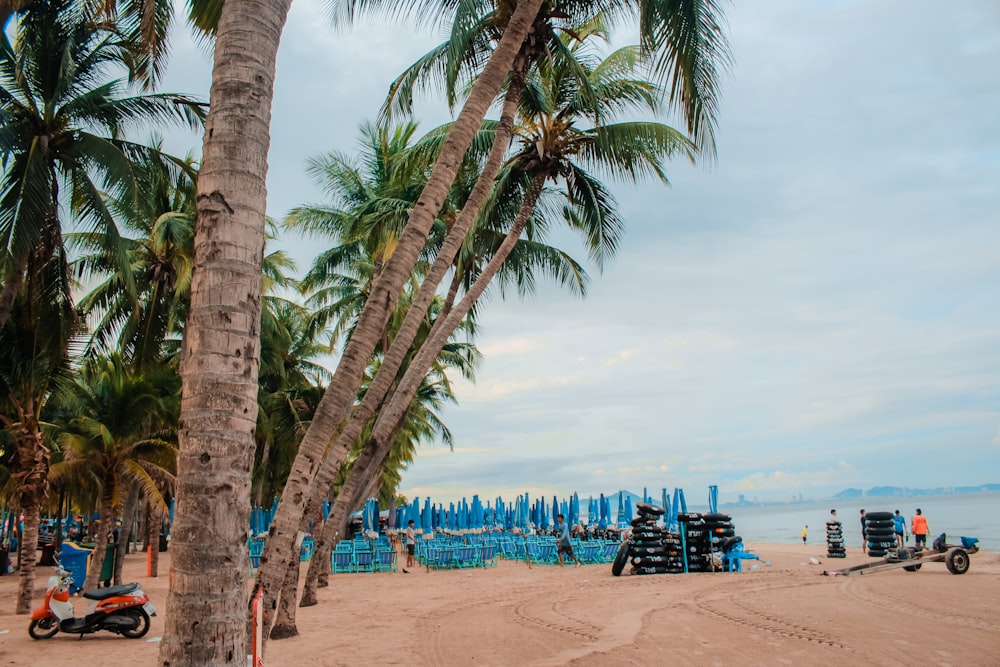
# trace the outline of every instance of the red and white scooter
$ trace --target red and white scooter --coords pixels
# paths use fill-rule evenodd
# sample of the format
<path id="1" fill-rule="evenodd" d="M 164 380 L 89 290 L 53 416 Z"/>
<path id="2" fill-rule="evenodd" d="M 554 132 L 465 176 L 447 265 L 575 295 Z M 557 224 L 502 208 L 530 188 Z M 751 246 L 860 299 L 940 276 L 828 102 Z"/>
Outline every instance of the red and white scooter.
<path id="1" fill-rule="evenodd" d="M 70 585 L 74 582 L 71 573 L 60 565 L 56 565 L 56 576 L 50 577 L 44 601 L 32 614 L 28 632 L 33 639 L 48 639 L 60 632 L 82 635 L 104 630 L 120 634 L 128 638 L 141 638 L 149 631 L 150 617 L 155 615 L 155 608 L 137 582 L 84 592 L 83 597 L 89 600 L 87 615 L 79 618 L 74 615 L 73 605 L 70 601 Z"/>

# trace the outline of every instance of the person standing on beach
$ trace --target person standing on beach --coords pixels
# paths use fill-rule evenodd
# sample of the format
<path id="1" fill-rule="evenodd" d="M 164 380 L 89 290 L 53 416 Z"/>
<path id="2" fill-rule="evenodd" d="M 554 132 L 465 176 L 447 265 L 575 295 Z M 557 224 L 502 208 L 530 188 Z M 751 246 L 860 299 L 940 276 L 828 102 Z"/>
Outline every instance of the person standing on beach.
<path id="1" fill-rule="evenodd" d="M 861 528 L 862 540 L 862 547 L 863 553 L 867 553 L 866 523 L 865 510 L 861 508 L 860 513 Z"/>
<path id="2" fill-rule="evenodd" d="M 804 525 L 803 529 L 802 530 L 802 540 L 803 544 L 807 544 L 807 537 L 808 525 Z"/>
<path id="3" fill-rule="evenodd" d="M 897 509 L 893 518 L 894 524 L 894 530 L 898 548 L 901 548 L 905 546 L 905 537 L 904 537 L 906 525 L 905 518 L 901 516 L 900 511 Z"/>
<path id="4" fill-rule="evenodd" d="M 565 554 L 574 560 L 579 567 L 582 563 L 574 553 L 571 544 L 569 527 L 563 514 L 558 514 L 556 527 L 558 536 L 557 542 L 558 552 L 558 558 L 561 566 L 565 566 L 563 558 Z"/>
<path id="5" fill-rule="evenodd" d="M 926 540 L 928 533 L 928 524 L 926 518 L 922 514 L 921 509 L 917 508 L 916 513 L 911 520 L 911 532 L 914 536 L 915 540 L 915 546 L 918 548 L 926 548 Z"/>
<path id="6" fill-rule="evenodd" d="M 415 547 L 416 541 L 415 536 L 414 521 L 409 519 L 405 537 L 407 554 L 406 567 L 413 567 L 415 563 Z M 408 574 L 408 572 L 404 567 L 403 572 Z"/>

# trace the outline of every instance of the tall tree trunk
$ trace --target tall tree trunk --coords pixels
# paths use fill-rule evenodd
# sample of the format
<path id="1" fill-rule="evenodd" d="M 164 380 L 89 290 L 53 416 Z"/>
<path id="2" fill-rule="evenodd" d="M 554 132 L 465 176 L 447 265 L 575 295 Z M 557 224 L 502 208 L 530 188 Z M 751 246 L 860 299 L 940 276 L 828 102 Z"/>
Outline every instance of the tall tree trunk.
<path id="1" fill-rule="evenodd" d="M 0 331 L 4 328 L 9 318 L 17 295 L 23 283 L 24 275 L 28 265 L 29 258 L 27 255 L 21 258 L 8 276 L 7 280 L 0 291 Z"/>
<path id="2" fill-rule="evenodd" d="M 361 380 L 377 342 L 381 339 L 389 315 L 424 246 L 426 238 L 447 195 L 464 156 L 487 111 L 499 92 L 542 5 L 544 0 L 520 0 L 498 45 L 444 142 L 437 161 L 394 251 L 380 276 L 373 282 L 370 295 L 338 365 L 336 373 L 316 410 L 310 426 L 301 443 L 286 484 L 281 503 L 271 526 L 260 569 L 249 599 L 253 599 L 258 589 L 262 589 L 266 611 L 273 613 L 294 538 L 312 484 L 332 440 L 342 428 L 357 395 Z"/>
<path id="3" fill-rule="evenodd" d="M 166 607 L 169 611 L 158 659 L 163 667 L 244 665 L 247 646 L 246 583 L 250 480 L 258 406 L 259 336 L 269 130 L 277 50 L 291 0 L 226 0 L 218 24 L 210 104 L 198 184 L 195 260 L 190 309 L 182 354 L 182 397 L 175 518 L 172 530 L 171 588 Z"/>
<path id="4" fill-rule="evenodd" d="M 296 625 L 296 605 L 301 564 L 299 558 L 292 558 L 288 565 L 282 585 L 282 591 L 278 601 L 277 616 L 270 632 L 270 639 L 281 639 L 293 637 L 299 634 Z"/>
<path id="5" fill-rule="evenodd" d="M 545 181 L 545 175 L 537 175 L 533 179 L 514 223 L 496 252 L 468 292 L 446 318 L 439 318 L 429 336 L 408 368 L 392 397 L 380 412 L 369 441 L 341 489 L 341 493 L 330 512 L 329 523 L 344 521 L 350 507 L 366 494 L 372 493 L 377 487 L 382 468 L 391 453 L 394 437 L 422 380 L 454 330 L 476 302 L 514 248 L 534 209 Z"/>
<path id="6" fill-rule="evenodd" d="M 147 523 L 147 537 L 148 547 L 151 551 L 149 555 L 149 576 L 153 578 L 158 577 L 158 567 L 160 536 L 162 520 L 162 512 L 156 504 L 152 502 L 150 504 L 149 519 Z"/>
<path id="7" fill-rule="evenodd" d="M 95 546 L 92 552 L 85 580 L 83 586 L 84 590 L 91 590 L 99 588 L 101 583 L 100 576 L 107 549 L 108 541 L 107 537 L 114 524 L 114 510 L 113 506 L 114 492 L 114 480 L 105 479 L 102 484 L 101 491 L 100 519 L 97 525 L 95 539 Z"/>
<path id="8" fill-rule="evenodd" d="M 17 503 L 24 515 L 23 526 L 18 542 L 19 549 L 18 556 L 19 580 L 15 606 L 15 614 L 27 614 L 31 612 L 38 543 L 38 530 L 41 508 L 47 494 L 48 486 L 49 453 L 35 421 L 31 418 L 25 419 L 25 415 L 35 414 L 30 406 L 22 415 L 22 425 L 17 431 L 17 472 L 12 476 L 17 493 Z"/>
<path id="9" fill-rule="evenodd" d="M 114 585 L 120 585 L 122 581 L 122 573 L 128 542 L 132 534 L 132 530 L 140 494 L 140 485 L 133 480 L 129 485 L 128 495 L 122 511 L 122 524 L 116 547 L 116 554 L 114 568 Z"/>

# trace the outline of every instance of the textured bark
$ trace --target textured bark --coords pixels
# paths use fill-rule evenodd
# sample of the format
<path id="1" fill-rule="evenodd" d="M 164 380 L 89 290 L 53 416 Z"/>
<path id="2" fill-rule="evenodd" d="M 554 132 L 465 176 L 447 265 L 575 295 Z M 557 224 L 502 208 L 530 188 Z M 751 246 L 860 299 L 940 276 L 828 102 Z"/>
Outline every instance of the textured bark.
<path id="1" fill-rule="evenodd" d="M 278 601 L 277 616 L 270 632 L 270 639 L 283 639 L 293 637 L 298 635 L 295 618 L 296 614 L 296 603 L 298 588 L 300 568 L 301 564 L 299 558 L 293 558 L 286 569 L 285 577 L 282 584 L 282 592 Z"/>
<path id="2" fill-rule="evenodd" d="M 113 527 L 114 519 L 114 509 L 113 505 L 114 491 L 114 481 L 105 479 L 102 485 L 102 490 L 99 521 L 96 527 L 95 544 L 89 563 L 85 580 L 82 584 L 83 590 L 94 590 L 101 586 L 100 576 L 106 553 L 108 541 L 107 536 L 109 527 Z"/>
<path id="3" fill-rule="evenodd" d="M 7 281 L 0 290 L 0 330 L 2 330 L 8 321 L 17 295 L 23 283 L 24 275 L 28 265 L 28 257 L 24 256 L 12 270 L 8 277 Z"/>
<path id="4" fill-rule="evenodd" d="M 273 613 L 296 530 L 313 483 L 333 438 L 341 431 L 357 396 L 359 386 L 376 344 L 382 337 L 388 317 L 424 246 L 425 240 L 446 197 L 464 156 L 487 111 L 499 92 L 544 0 L 522 0 L 518 5 L 499 43 L 447 137 L 427 183 L 401 235 L 396 249 L 379 277 L 373 281 L 369 298 L 340 360 L 337 370 L 314 415 L 294 462 L 272 525 L 250 600 L 262 588 L 266 612 Z"/>
<path id="5" fill-rule="evenodd" d="M 159 537 L 161 529 L 162 517 L 162 512 L 156 505 L 151 503 L 149 517 L 147 524 L 147 539 L 148 547 L 151 551 L 148 556 L 149 560 L 149 576 L 153 578 L 158 578 L 159 542 Z"/>
<path id="6" fill-rule="evenodd" d="M 439 318 L 427 339 L 408 368 L 396 391 L 380 412 L 375 424 L 371 438 L 365 449 L 367 470 L 363 479 L 359 469 L 359 478 L 352 481 L 360 490 L 354 497 L 362 497 L 376 488 L 382 467 L 391 453 L 394 436 L 408 407 L 416 394 L 420 383 L 454 330 L 476 302 L 509 255 L 528 222 L 540 195 L 545 181 L 545 175 L 538 175 L 533 179 L 514 223 L 503 241 L 482 272 L 456 307 L 444 318 Z M 335 503 L 329 519 L 334 519 L 336 509 L 340 510 Z M 345 498 L 345 506 L 351 501 Z"/>
<path id="7" fill-rule="evenodd" d="M 30 403 L 21 412 L 21 426 L 15 430 L 17 441 L 16 457 L 17 461 L 16 471 L 12 477 L 17 494 L 17 503 L 24 516 L 24 527 L 20 536 L 18 558 L 19 580 L 15 606 L 15 614 L 27 614 L 31 612 L 37 558 L 39 513 L 48 491 L 49 454 L 34 418 L 34 405 Z"/>
<path id="8" fill-rule="evenodd" d="M 223 4 L 215 47 L 213 79 L 198 188 L 195 258 L 190 307 L 181 359 L 182 392 L 175 519 L 172 529 L 171 589 L 166 606 L 168 613 L 158 659 L 162 667 L 245 665 L 247 612 L 246 584 L 250 486 L 258 392 L 259 337 L 269 130 L 277 50 L 291 0 L 228 0 Z"/>
<path id="9" fill-rule="evenodd" d="M 129 493 L 122 511 L 122 524 L 117 543 L 113 585 L 122 585 L 122 571 L 128 543 L 131 536 L 134 520 L 140 494 L 140 487 L 138 483 L 132 481 L 129 485 Z"/>

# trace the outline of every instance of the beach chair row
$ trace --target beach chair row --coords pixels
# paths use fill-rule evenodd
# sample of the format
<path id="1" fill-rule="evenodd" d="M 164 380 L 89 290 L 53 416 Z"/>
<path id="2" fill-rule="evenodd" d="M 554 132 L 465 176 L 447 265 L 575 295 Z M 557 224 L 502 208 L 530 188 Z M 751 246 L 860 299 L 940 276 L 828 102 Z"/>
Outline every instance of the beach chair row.
<path id="1" fill-rule="evenodd" d="M 331 557 L 331 567 L 333 573 L 348 573 L 397 571 L 398 553 L 388 542 L 379 541 L 371 544 L 363 540 L 342 540 L 336 544 Z"/>
<path id="2" fill-rule="evenodd" d="M 513 536 L 499 539 L 499 544 L 502 557 L 509 560 L 527 561 L 533 564 L 554 565 L 559 563 L 557 541 L 551 536 L 529 536 L 525 538 Z M 583 541 L 573 538 L 571 542 L 574 552 L 584 564 L 608 563 L 613 561 L 620 543 L 612 540 L 597 540 Z"/>
<path id="3" fill-rule="evenodd" d="M 252 575 L 259 567 L 261 558 L 263 554 L 266 541 L 266 537 L 262 536 L 252 538 L 248 540 L 248 545 L 251 571 Z M 309 560 L 313 553 L 315 544 L 313 536 L 307 536 L 303 541 L 300 551 L 300 561 L 304 562 Z"/>
<path id="4" fill-rule="evenodd" d="M 418 543 L 416 554 L 418 562 L 428 567 L 438 569 L 462 569 L 483 567 L 484 568 L 496 566 L 498 558 L 498 548 L 495 542 L 486 541 L 478 544 L 456 543 L 436 539 Z"/>

